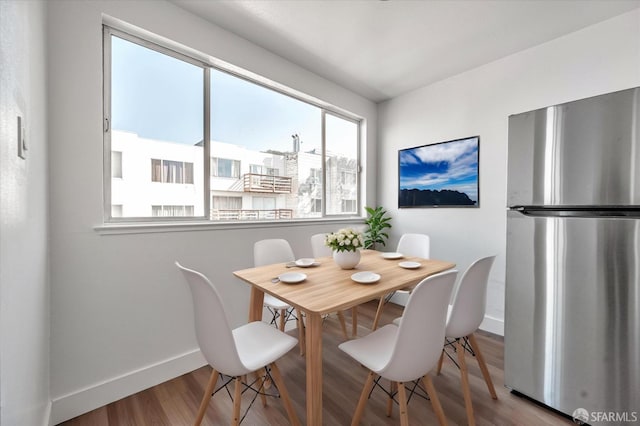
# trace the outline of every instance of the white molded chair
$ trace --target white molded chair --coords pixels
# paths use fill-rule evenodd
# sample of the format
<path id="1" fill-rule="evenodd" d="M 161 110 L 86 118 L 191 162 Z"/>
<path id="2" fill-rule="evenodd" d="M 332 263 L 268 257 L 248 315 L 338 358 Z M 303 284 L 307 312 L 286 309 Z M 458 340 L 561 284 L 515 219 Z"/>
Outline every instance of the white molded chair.
<path id="1" fill-rule="evenodd" d="M 210 281 L 202 273 L 183 267 L 176 261 L 176 266 L 181 270 L 191 290 L 194 312 L 194 322 L 197 341 L 206 360 L 213 369 L 194 424 L 200 426 L 220 373 L 235 378 L 234 407 L 232 425 L 239 425 L 243 376 L 254 372 L 261 394 L 262 403 L 266 406 L 266 398 L 263 392 L 263 377 L 272 377 L 278 389 L 291 424 L 299 426 L 299 421 L 294 410 L 279 370 L 275 362 L 293 348 L 298 343 L 296 339 L 262 322 L 257 321 L 246 324 L 232 330 L 229 325 L 220 294 Z"/>
<path id="2" fill-rule="evenodd" d="M 321 233 L 319 234 L 315 234 L 311 236 L 311 245 L 314 258 L 326 257 L 330 257 L 333 253 L 330 247 L 325 244 L 326 234 Z M 337 312 L 337 313 L 345 339 L 349 338 L 347 333 L 345 317 L 342 311 Z M 354 337 L 357 333 L 357 307 L 352 307 L 352 331 Z"/>
<path id="3" fill-rule="evenodd" d="M 475 338 L 474 333 L 479 327 L 484 318 L 486 306 L 486 296 L 489 274 L 496 255 L 482 258 L 476 261 L 466 270 L 454 292 L 453 302 L 449 307 L 446 332 L 447 345 L 455 347 L 461 374 L 462 387 L 469 426 L 475 424 L 471 400 L 467 368 L 465 358 L 465 352 L 470 348 L 470 353 L 475 356 L 492 398 L 497 400 L 497 395 L 483 356 Z M 440 373 L 445 353 L 453 360 L 449 354 L 443 349 L 438 364 L 437 373 Z"/>
<path id="4" fill-rule="evenodd" d="M 402 235 L 398 243 L 396 251 L 406 256 L 418 257 L 426 259 L 430 258 L 430 240 L 429 235 L 412 233 L 407 233 Z M 376 329 L 380 320 L 384 306 L 390 297 L 392 295 L 386 295 L 381 298 L 373 321 L 372 330 Z M 412 291 L 412 287 L 396 291 L 395 293 L 409 293 Z"/>
<path id="5" fill-rule="evenodd" d="M 255 267 L 279 263 L 286 263 L 295 261 L 295 257 L 292 248 L 286 239 L 266 239 L 258 241 L 254 244 L 254 265 Z M 284 332 L 285 322 L 293 318 L 296 320 L 299 334 L 300 348 L 300 354 L 303 355 L 305 343 L 304 326 L 300 311 L 297 311 L 297 315 L 293 315 L 293 307 L 285 302 L 265 292 L 263 305 L 272 313 L 271 324 L 276 324 L 276 321 L 279 317 L 279 329 Z"/>
<path id="6" fill-rule="evenodd" d="M 452 270 L 429 277 L 421 281 L 414 289 L 405 308 L 403 319 L 398 326 L 390 324 L 379 329 L 362 338 L 342 343 L 339 348 L 370 370 L 352 420 L 352 425 L 359 425 L 368 397 L 373 388 L 375 375 L 392 381 L 392 390 L 397 389 L 400 408 L 401 425 L 408 425 L 407 401 L 404 383 L 422 379 L 440 424 L 446 424 L 446 419 L 431 380 L 428 373 L 436 364 L 443 348 L 447 307 L 458 271 Z M 387 409 L 387 416 L 391 415 L 392 394 Z"/>
<path id="7" fill-rule="evenodd" d="M 466 351 L 475 356 L 492 398 L 497 400 L 497 395 L 484 359 L 473 333 L 476 331 L 484 318 L 486 302 L 486 292 L 489 275 L 495 256 L 488 256 L 475 261 L 465 272 L 454 291 L 453 302 L 448 307 L 446 331 L 446 342 L 438 362 L 437 375 L 441 370 L 445 353 L 455 364 L 454 358 L 445 351 L 446 346 L 452 346 L 456 352 L 461 375 L 462 387 L 469 426 L 475 424 L 471 400 L 467 368 L 465 358 Z M 400 318 L 393 320 L 396 325 L 400 323 Z"/>
<path id="8" fill-rule="evenodd" d="M 311 236 L 311 243 L 313 256 L 316 258 L 321 257 L 330 257 L 333 253 L 330 247 L 325 244 L 326 235 L 328 234 L 322 233 L 318 233 L 320 234 L 315 234 Z"/>

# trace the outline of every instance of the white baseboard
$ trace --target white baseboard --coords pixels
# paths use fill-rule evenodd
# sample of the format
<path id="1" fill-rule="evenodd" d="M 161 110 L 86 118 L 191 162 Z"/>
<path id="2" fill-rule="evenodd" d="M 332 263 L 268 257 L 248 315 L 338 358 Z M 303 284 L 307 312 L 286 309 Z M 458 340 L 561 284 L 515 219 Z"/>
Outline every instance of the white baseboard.
<path id="1" fill-rule="evenodd" d="M 504 320 L 488 316 L 485 315 L 485 317 L 479 328 L 485 331 L 502 336 L 504 336 Z M 409 294 L 407 293 L 395 293 L 390 300 L 392 302 L 405 307 L 408 300 Z"/>
<path id="2" fill-rule="evenodd" d="M 504 336 L 504 320 L 492 317 L 486 316 L 485 317 L 479 328 L 485 331 L 502 336 Z"/>
<path id="3" fill-rule="evenodd" d="M 55 425 L 138 392 L 189 372 L 206 365 L 206 361 L 199 349 L 197 349 L 177 356 L 104 381 L 53 399 L 49 424 Z"/>
<path id="4" fill-rule="evenodd" d="M 45 408 L 45 413 L 44 413 L 42 425 L 45 426 L 51 426 L 52 418 L 51 419 L 52 405 L 52 401 L 49 401 L 46 407 Z"/>

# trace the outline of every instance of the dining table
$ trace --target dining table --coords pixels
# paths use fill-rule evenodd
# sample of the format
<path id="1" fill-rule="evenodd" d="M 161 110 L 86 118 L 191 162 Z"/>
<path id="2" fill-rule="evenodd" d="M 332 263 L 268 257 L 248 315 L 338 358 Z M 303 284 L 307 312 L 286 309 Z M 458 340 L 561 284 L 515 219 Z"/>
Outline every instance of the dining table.
<path id="1" fill-rule="evenodd" d="M 292 263 L 280 263 L 234 271 L 235 276 L 251 285 L 249 321 L 262 321 L 264 293 L 269 294 L 282 300 L 305 314 L 306 396 L 306 424 L 310 426 L 322 426 L 323 407 L 322 344 L 322 327 L 323 317 L 327 314 L 345 310 L 416 284 L 427 277 L 454 268 L 455 264 L 447 261 L 419 258 L 362 249 L 360 263 L 353 269 L 342 269 L 329 257 L 318 258 L 309 266 L 291 268 Z M 299 272 L 287 283 L 278 278 L 291 271 Z"/>

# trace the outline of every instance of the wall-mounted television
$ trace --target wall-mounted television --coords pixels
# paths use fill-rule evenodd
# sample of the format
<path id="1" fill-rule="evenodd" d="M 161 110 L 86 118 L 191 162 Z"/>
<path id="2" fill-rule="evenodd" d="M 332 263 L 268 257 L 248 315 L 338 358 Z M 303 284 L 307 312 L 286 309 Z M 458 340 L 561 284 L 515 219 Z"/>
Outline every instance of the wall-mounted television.
<path id="1" fill-rule="evenodd" d="M 398 160 L 399 178 L 399 208 L 424 207 L 479 207 L 479 136 L 464 138 L 399 150 Z"/>

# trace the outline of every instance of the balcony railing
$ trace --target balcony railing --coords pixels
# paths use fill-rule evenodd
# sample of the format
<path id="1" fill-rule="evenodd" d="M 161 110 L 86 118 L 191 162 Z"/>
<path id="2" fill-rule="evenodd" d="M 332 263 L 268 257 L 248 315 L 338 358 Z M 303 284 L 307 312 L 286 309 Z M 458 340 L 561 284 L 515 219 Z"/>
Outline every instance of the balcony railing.
<path id="1" fill-rule="evenodd" d="M 292 178 L 279 176 L 267 175 L 249 173 L 243 175 L 244 189 L 245 192 L 274 193 L 290 194 L 292 190 Z"/>
<path id="2" fill-rule="evenodd" d="M 291 219 L 293 216 L 293 209 L 288 209 L 257 210 L 248 210 L 243 209 L 239 210 L 231 210 L 211 209 L 211 220 L 232 221 L 263 220 Z"/>

